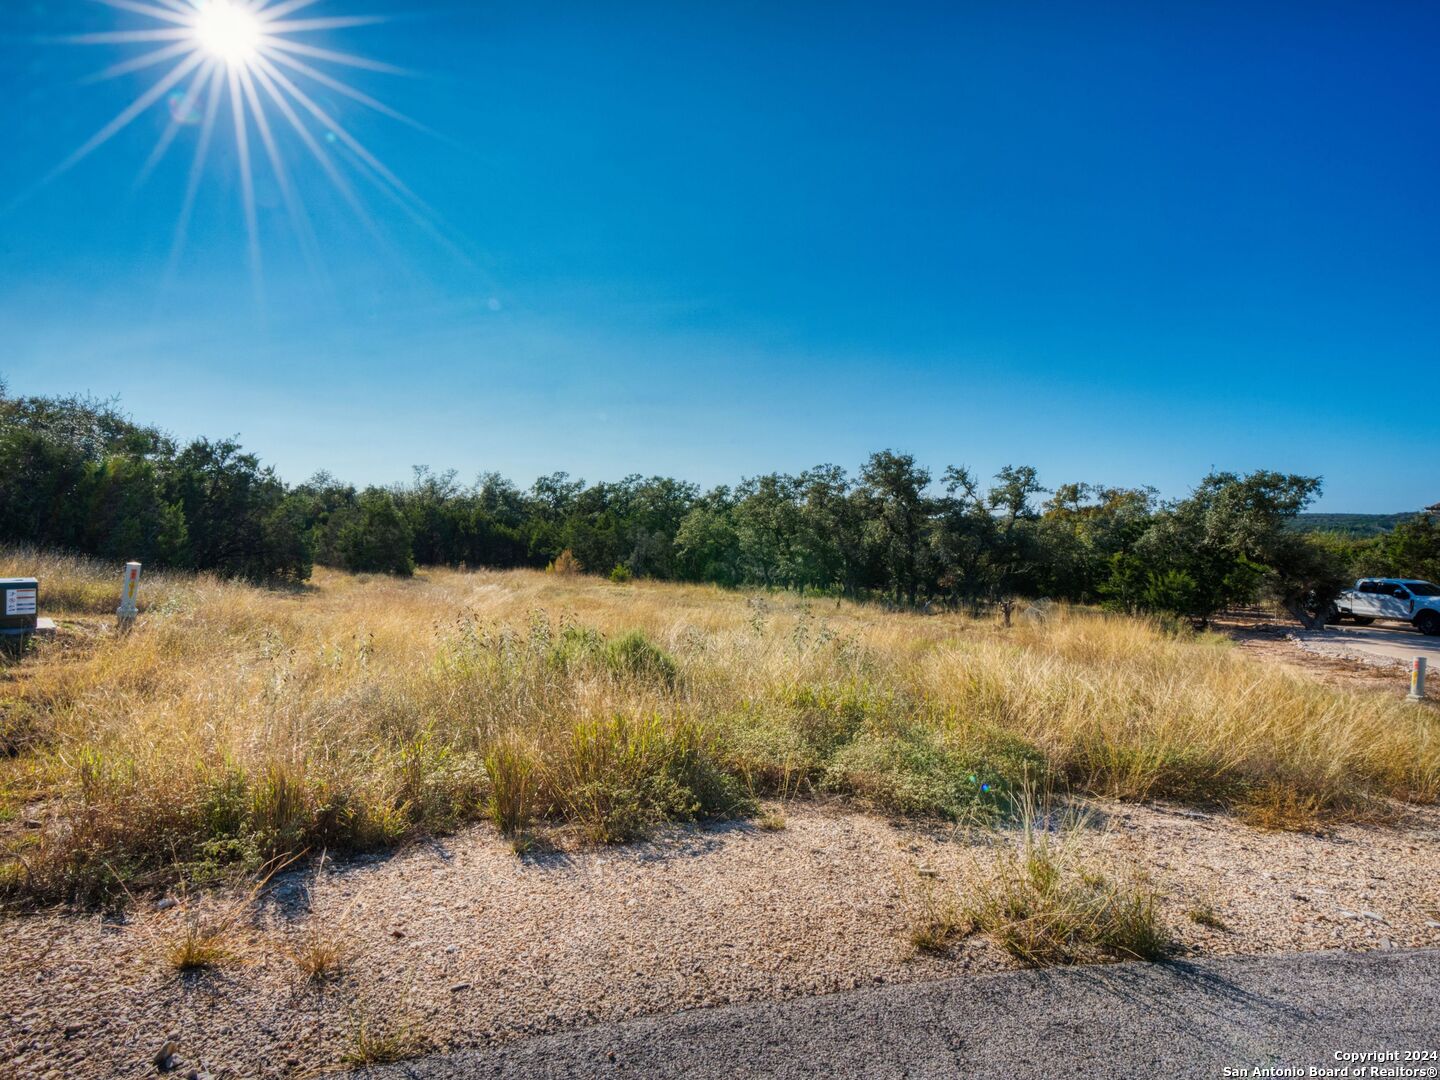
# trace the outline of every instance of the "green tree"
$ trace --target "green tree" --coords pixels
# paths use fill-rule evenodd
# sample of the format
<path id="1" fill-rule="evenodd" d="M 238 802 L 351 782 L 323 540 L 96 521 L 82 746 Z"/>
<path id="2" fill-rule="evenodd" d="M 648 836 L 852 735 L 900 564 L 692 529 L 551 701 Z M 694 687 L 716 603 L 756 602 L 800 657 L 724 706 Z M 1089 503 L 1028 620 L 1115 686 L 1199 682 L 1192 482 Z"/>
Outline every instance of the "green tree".
<path id="1" fill-rule="evenodd" d="M 916 604 L 922 581 L 922 558 L 927 546 L 930 508 L 925 492 L 931 478 L 929 471 L 917 465 L 913 456 L 887 450 L 873 454 L 862 469 L 861 480 L 869 512 L 869 537 L 877 552 L 892 596 L 897 603 L 903 595 L 912 606 Z"/>
<path id="2" fill-rule="evenodd" d="M 361 493 L 354 507 L 343 511 L 336 533 L 335 548 L 342 566 L 353 572 L 386 573 L 407 576 L 413 573 L 412 532 L 410 525 L 398 508 L 391 493 L 380 489 L 370 488 Z"/>
<path id="3" fill-rule="evenodd" d="M 1287 527 L 1320 490 L 1319 479 L 1260 470 L 1244 476 L 1223 472 L 1206 476 L 1189 497 L 1160 511 L 1134 546 L 1133 555 L 1145 572 L 1161 579 L 1172 571 L 1184 574 L 1194 583 L 1190 616 L 1202 624 L 1219 609 L 1268 595 L 1308 626 L 1323 622 L 1341 585 L 1334 561 L 1325 558 L 1322 546 Z M 1107 590 L 1112 597 L 1128 589 L 1128 584 L 1112 581 Z"/>
<path id="4" fill-rule="evenodd" d="M 685 578 L 733 586 L 740 582 L 740 541 L 733 519 L 728 490 L 722 487 L 707 494 L 683 519 L 677 532 L 675 546 L 679 573 Z"/>
<path id="5" fill-rule="evenodd" d="M 1440 581 L 1440 519 L 1433 510 L 1398 525 L 1389 533 L 1378 538 L 1375 544 L 1374 559 L 1379 571 L 1387 576 L 1419 578 L 1432 581 Z"/>

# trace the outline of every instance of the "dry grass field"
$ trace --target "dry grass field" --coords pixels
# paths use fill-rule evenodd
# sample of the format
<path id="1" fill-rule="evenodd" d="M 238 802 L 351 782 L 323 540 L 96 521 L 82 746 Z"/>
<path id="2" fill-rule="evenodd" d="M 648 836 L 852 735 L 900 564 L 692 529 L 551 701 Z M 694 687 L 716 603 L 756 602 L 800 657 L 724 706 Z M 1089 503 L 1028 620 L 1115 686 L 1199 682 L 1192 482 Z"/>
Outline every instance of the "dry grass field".
<path id="1" fill-rule="evenodd" d="M 220 1077 L 294 1077 L 641 1014 L 1040 964 L 1087 963 L 1168 955 L 1432 946 L 1440 929 L 1438 814 L 1440 716 L 1366 682 L 1327 683 L 1220 638 L 1090 611 L 1048 608 L 1004 625 L 957 616 L 896 613 L 848 602 L 556 574 L 424 571 L 410 581 L 320 572 L 305 589 L 271 590 L 194 575 L 149 575 L 140 622 L 124 637 L 113 623 L 118 568 L 15 550 L 0 556 L 0 574 L 37 573 L 58 638 L 0 663 L 0 878 L 8 943 L 0 967 L 0 1074 L 103 1077 L 155 1075 L 155 1060 Z"/>
<path id="2" fill-rule="evenodd" d="M 1385 818 L 1440 792 L 1440 730 L 1434 713 L 1373 692 L 1330 687 L 1243 655 L 1225 639 L 1087 611 L 1052 609 L 1008 627 L 953 615 L 896 614 L 851 602 L 543 573 L 428 570 L 407 581 L 320 571 L 308 587 L 284 592 L 189 575 L 151 575 L 143 585 L 144 615 L 128 637 L 113 632 L 116 568 L 17 551 L 0 554 L 0 574 L 38 573 L 45 612 L 61 619 L 61 638 L 0 669 L 0 886 L 12 904 L 93 903 L 181 881 L 194 885 L 249 873 L 299 853 L 374 851 L 490 818 L 519 850 L 630 841 L 663 821 L 754 815 L 759 800 L 828 795 L 890 815 L 982 823 L 1006 815 L 1020 792 L 1066 791 L 1127 800 L 1159 799 L 1234 810 L 1250 823 L 1274 829 Z"/>

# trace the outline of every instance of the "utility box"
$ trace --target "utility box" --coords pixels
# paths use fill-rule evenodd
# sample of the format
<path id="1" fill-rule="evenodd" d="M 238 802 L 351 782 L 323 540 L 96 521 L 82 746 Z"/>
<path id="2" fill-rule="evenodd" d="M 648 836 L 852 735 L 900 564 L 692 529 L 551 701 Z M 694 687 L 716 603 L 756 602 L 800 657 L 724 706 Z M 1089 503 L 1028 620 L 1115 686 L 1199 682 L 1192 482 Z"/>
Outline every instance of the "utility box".
<path id="1" fill-rule="evenodd" d="M 0 578 L 0 630 L 26 632 L 34 632 L 38 626 L 38 580 L 33 578 Z"/>

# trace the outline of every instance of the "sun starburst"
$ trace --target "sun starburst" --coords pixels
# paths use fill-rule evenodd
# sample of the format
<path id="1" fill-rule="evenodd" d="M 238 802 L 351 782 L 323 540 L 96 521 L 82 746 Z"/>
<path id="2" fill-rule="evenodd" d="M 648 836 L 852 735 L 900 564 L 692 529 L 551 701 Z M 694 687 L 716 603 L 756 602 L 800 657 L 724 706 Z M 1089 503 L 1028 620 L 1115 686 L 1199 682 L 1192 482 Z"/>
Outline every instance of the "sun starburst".
<path id="1" fill-rule="evenodd" d="M 255 174 L 260 157 L 280 192 L 301 246 L 312 259 L 317 252 L 312 227 L 293 175 L 286 142 L 312 160 L 366 228 L 380 238 L 376 225 L 351 178 L 370 184 L 434 237 L 439 235 L 429 208 L 316 97 L 310 87 L 321 87 L 357 105 L 424 131 L 430 130 L 342 79 L 336 68 L 405 75 L 400 68 L 328 47 L 314 35 L 386 22 L 386 16 L 294 17 L 325 0 L 92 0 L 140 20 L 134 27 L 68 38 L 75 44 L 121 47 L 146 46 L 145 51 L 119 60 L 95 76 L 100 81 L 160 68 L 164 73 L 62 162 L 42 182 L 51 181 L 89 157 L 153 107 L 168 107 L 170 120 L 138 175 L 142 184 L 187 127 L 199 128 L 172 247 L 172 270 L 181 255 L 195 211 L 198 192 L 218 133 L 233 138 L 248 245 L 248 260 L 259 292 L 261 277 L 261 252 Z"/>

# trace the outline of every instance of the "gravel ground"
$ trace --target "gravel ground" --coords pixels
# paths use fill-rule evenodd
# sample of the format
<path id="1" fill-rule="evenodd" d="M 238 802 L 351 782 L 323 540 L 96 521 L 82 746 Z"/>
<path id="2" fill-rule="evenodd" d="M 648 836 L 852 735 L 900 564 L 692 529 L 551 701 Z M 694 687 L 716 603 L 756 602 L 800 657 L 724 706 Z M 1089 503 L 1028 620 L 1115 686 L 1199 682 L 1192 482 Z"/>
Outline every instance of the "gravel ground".
<path id="1" fill-rule="evenodd" d="M 21 1077 L 123 1077 L 155 1074 L 154 1056 L 173 1038 L 177 1076 L 301 1076 L 333 1068 L 356 1049 L 362 1025 L 383 1050 L 460 1049 L 598 1022 L 720 1004 L 787 999 L 882 983 L 918 981 L 1009 968 L 1009 959 L 983 939 L 967 939 L 946 956 L 914 955 L 907 934 L 929 897 L 952 895 L 987 861 L 986 849 L 956 831 L 897 824 L 838 808 L 793 805 L 785 829 L 768 833 L 744 824 L 668 830 L 650 842 L 624 848 L 517 858 L 495 834 L 481 828 L 393 856 L 284 876 L 257 903 L 241 907 L 214 895 L 192 902 L 170 898 L 123 916 L 49 914 L 7 918 L 0 974 L 0 1074 Z M 1424 811 L 1397 828 L 1346 827 L 1326 836 L 1259 833 L 1227 818 L 1161 808 L 1096 804 L 1087 844 L 1136 859 L 1163 888 L 1167 915 L 1186 951 L 1210 954 L 1260 954 L 1331 948 L 1359 950 L 1440 945 L 1440 812 Z M 215 970 L 179 975 L 166 962 L 166 951 L 191 923 L 222 920 L 227 909 L 240 913 L 226 940 L 240 955 Z M 314 936 L 338 942 L 348 956 L 344 974 L 317 987 L 301 976 L 293 954 Z M 1210 905 L 1227 929 L 1203 928 L 1187 916 L 1198 905 Z"/>
<path id="2" fill-rule="evenodd" d="M 1408 677 L 1402 675 L 1399 665 L 1338 646 L 1332 649 L 1311 647 L 1311 642 L 1322 641 L 1328 646 L 1335 643 L 1325 639 L 1325 633 L 1304 631 L 1294 621 L 1278 621 L 1262 614 L 1241 613 L 1221 616 L 1213 620 L 1213 629 L 1232 638 L 1244 652 L 1267 663 L 1278 663 L 1304 672 L 1307 676 L 1332 686 L 1370 689 L 1385 688 L 1402 695 L 1408 690 Z"/>

